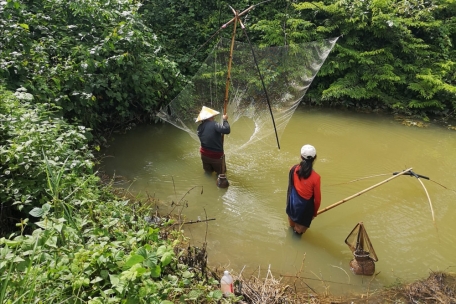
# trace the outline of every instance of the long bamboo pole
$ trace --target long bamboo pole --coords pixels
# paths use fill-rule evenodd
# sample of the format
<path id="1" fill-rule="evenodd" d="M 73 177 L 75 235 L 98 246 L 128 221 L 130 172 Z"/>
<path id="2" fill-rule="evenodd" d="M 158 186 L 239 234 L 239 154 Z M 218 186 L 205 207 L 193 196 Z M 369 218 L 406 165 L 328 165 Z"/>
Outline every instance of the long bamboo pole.
<path id="1" fill-rule="evenodd" d="M 239 20 L 239 16 L 238 12 L 231 7 L 230 7 L 232 10 L 235 16 L 232 20 L 234 20 L 232 37 L 231 40 L 230 51 L 228 65 L 227 70 L 227 74 L 224 99 L 223 115 L 227 115 L 227 108 L 229 96 L 229 89 L 231 77 L 231 70 L 233 55 L 235 41 L 235 37 L 237 24 Z M 223 155 L 222 164 L 222 174 L 225 174 L 226 168 L 225 159 L 225 155 Z M 224 144 L 224 135 L 222 132 L 222 144 Z M 224 27 L 231 22 L 231 21 L 224 25 Z M 226 178 L 226 175 L 223 176 Z"/>
<path id="2" fill-rule="evenodd" d="M 231 68 L 232 64 L 233 54 L 235 39 L 236 29 L 238 21 L 238 15 L 237 11 L 233 10 L 235 14 L 235 22 L 233 26 L 233 30 L 230 48 L 230 52 L 229 57 L 227 72 L 226 85 L 225 90 L 224 103 L 223 114 L 225 115 L 227 111 L 228 98 L 229 94 L 229 88 L 231 77 Z"/>
<path id="3" fill-rule="evenodd" d="M 318 215 L 331 209 L 354 198 L 375 188 L 395 178 L 408 172 L 412 170 L 412 167 L 408 169 L 403 171 L 383 181 L 363 190 L 340 201 L 337 202 L 323 209 L 318 211 L 317 214 Z"/>

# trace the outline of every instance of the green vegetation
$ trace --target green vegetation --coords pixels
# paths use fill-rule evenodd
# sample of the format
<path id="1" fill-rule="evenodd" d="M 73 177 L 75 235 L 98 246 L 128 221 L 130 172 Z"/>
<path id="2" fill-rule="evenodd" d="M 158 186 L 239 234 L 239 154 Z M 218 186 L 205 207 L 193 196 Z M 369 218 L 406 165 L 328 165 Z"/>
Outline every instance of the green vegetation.
<path id="1" fill-rule="evenodd" d="M 172 219 L 159 228 L 145 220 L 149 206 L 116 197 L 95 175 L 94 140 L 108 128 L 122 128 L 129 123 L 147 123 L 155 120 L 156 111 L 171 101 L 187 83 L 216 41 L 209 39 L 233 16 L 228 4 L 241 11 L 253 3 L 245 0 L 232 1 L 132 0 L 83 0 L 75 2 L 56 0 L 0 0 L 0 200 L 1 204 L 0 225 L 0 303 L 167 303 L 180 301 L 190 303 L 234 302 L 235 298 L 223 299 L 214 279 L 206 273 L 205 267 L 190 267 L 185 258 L 190 252 L 179 230 L 171 229 Z M 300 2 L 288 0 L 264 2 L 249 13 L 244 21 L 251 41 L 260 46 L 290 45 L 340 36 L 338 43 L 314 81 L 305 101 L 317 105 L 389 110 L 425 118 L 435 115 L 454 119 L 456 115 L 456 1 L 345 0 Z M 218 33 L 228 38 L 232 31 L 224 30 Z M 240 30 L 236 39 L 247 42 Z"/>
<path id="2" fill-rule="evenodd" d="M 239 0 L 233 2 L 217 1 L 146 0 L 142 2 L 116 0 L 112 1 L 88 0 L 76 3 L 53 0 L 30 1 L 8 0 L 0 3 L 0 78 L 11 92 L 23 86 L 35 97 L 35 102 L 58 104 L 65 119 L 97 130 L 106 127 L 121 126 L 129 122 L 143 123 L 156 120 L 154 115 L 159 108 L 169 103 L 182 89 L 214 44 L 218 36 L 231 37 L 231 29 L 221 30 L 221 25 L 233 17 L 229 5 L 241 11 L 252 5 L 249 1 Z M 287 0 L 264 2 L 247 14 L 244 20 L 251 42 L 262 46 L 289 45 L 340 36 L 338 43 L 319 73 L 305 99 L 317 105 L 383 109 L 408 114 L 416 114 L 425 118 L 432 115 L 455 116 L 456 101 L 456 52 L 454 47 L 456 36 L 456 0 L 439 1 L 351 0 L 298 2 Z M 247 42 L 242 30 L 238 31 L 237 40 Z"/>
<path id="3" fill-rule="evenodd" d="M 359 107 L 368 106 L 391 109 L 410 114 L 419 114 L 424 117 L 430 114 L 453 114 L 456 107 L 456 53 L 454 47 L 455 40 L 456 10 L 456 1 L 406 1 L 343 1 L 332 3 L 313 2 L 296 4 L 296 9 L 301 12 L 311 21 L 315 40 L 325 35 L 343 35 L 335 51 L 323 67 L 315 84 L 316 89 L 308 96 L 320 103 L 334 102 Z"/>
<path id="4" fill-rule="evenodd" d="M 22 86 L 35 97 L 35 101 L 45 103 L 51 102 L 61 107 L 64 117 L 88 127 L 97 128 L 115 122 L 140 121 L 149 119 L 161 102 L 168 101 L 167 92 L 174 94 L 181 89 L 178 83 L 169 89 L 169 82 L 175 82 L 177 71 L 174 64 L 159 50 L 163 47 L 157 42 L 157 38 L 143 22 L 137 13 L 138 4 L 133 1 L 82 1 L 74 2 L 49 0 L 39 1 L 8 1 L 0 3 L 0 78 L 4 80 L 7 88 L 13 91 Z"/>
<path id="5" fill-rule="evenodd" d="M 280 0 L 261 4 L 249 14 L 245 23 L 251 40 L 256 44 L 262 46 L 291 45 L 334 37 L 340 37 L 337 44 L 315 79 L 305 98 L 305 102 L 320 106 L 339 106 L 350 108 L 378 109 L 409 115 L 416 115 L 426 119 L 430 116 L 456 117 L 456 52 L 454 47 L 456 40 L 456 1 L 422 1 L 368 0 L 308 1 L 304 2 Z M 144 12 L 145 21 L 158 33 L 164 33 L 166 38 L 173 37 L 174 50 L 168 50 L 173 58 L 186 58 L 233 16 L 227 4 L 241 11 L 253 3 L 246 1 L 231 2 L 219 1 L 208 7 L 198 1 L 155 0 L 145 2 L 145 8 L 167 7 L 162 10 Z M 247 42 L 243 32 L 238 30 L 237 40 Z M 182 39 L 187 36 L 193 37 L 195 27 L 201 35 L 192 39 Z M 219 33 L 225 36 L 231 36 L 231 29 Z M 154 19 L 159 13 L 162 19 Z M 193 15 L 197 21 L 187 18 Z"/>
<path id="6" fill-rule="evenodd" d="M 94 157 L 89 153 L 84 127 L 71 126 L 56 115 L 55 108 L 48 104 L 30 105 L 31 95 L 23 91 L 15 96 L 1 89 L 0 119 L 1 123 L 0 136 L 1 141 L 0 190 L 2 205 L 1 227 L 4 237 L 0 239 L 0 303 L 173 303 L 180 300 L 189 303 L 214 303 L 222 298 L 217 281 L 208 276 L 205 268 L 191 267 L 184 263 L 188 250 L 183 248 L 185 240 L 179 230 L 166 228 L 173 222 L 169 220 L 160 227 L 150 225 L 144 216 L 151 207 L 140 203 L 117 198 L 109 191 L 109 187 L 103 187 L 92 172 Z M 12 226 L 16 225 L 20 232 L 11 234 L 4 228 Z M 222 299 L 228 303 L 231 299 Z"/>

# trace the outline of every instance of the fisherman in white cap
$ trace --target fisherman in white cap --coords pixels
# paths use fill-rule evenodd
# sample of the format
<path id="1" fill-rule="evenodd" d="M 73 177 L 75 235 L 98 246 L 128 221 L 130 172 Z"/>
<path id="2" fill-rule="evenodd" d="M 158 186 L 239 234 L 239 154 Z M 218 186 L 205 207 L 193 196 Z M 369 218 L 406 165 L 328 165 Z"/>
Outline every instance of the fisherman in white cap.
<path id="1" fill-rule="evenodd" d="M 201 122 L 197 129 L 197 134 L 200 140 L 201 145 L 200 147 L 200 151 L 203 168 L 207 173 L 211 173 L 215 171 L 217 175 L 225 173 L 226 169 L 224 154 L 222 134 L 230 134 L 230 126 L 228 122 L 228 115 L 223 115 L 223 124 L 214 121 L 214 117 L 220 113 L 217 111 L 207 107 L 203 106 L 201 111 L 198 116 L 195 122 Z"/>
<path id="2" fill-rule="evenodd" d="M 316 216 L 321 203 L 321 179 L 319 174 L 313 170 L 313 163 L 317 157 L 316 150 L 312 145 L 306 144 L 301 149 L 301 160 L 300 164 L 293 166 L 289 173 L 289 182 L 287 194 L 287 201 L 286 212 L 288 215 L 289 224 L 295 233 L 300 234 L 304 233 L 309 228 L 312 221 Z"/>

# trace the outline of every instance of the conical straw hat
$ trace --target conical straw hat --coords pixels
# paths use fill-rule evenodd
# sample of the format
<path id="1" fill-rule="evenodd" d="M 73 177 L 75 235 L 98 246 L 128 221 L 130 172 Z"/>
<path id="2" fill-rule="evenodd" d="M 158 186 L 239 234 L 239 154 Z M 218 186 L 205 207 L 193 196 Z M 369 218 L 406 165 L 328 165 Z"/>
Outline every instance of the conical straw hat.
<path id="1" fill-rule="evenodd" d="M 212 117 L 217 115 L 221 113 L 217 111 L 207 107 L 203 106 L 201 111 L 198 116 L 195 122 L 199 122 L 200 121 L 205 120 Z"/>

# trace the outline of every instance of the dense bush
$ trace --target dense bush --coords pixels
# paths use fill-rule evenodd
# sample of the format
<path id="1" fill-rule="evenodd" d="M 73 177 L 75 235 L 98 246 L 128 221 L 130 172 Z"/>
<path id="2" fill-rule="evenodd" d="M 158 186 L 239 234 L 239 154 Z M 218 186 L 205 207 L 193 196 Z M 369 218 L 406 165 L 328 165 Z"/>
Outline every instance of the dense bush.
<path id="1" fill-rule="evenodd" d="M 94 128 L 104 124 L 114 125 L 133 120 L 147 120 L 168 96 L 181 88 L 176 80 L 177 71 L 174 64 L 161 51 L 162 46 L 157 42 L 157 37 L 141 20 L 137 12 L 140 5 L 135 1 L 101 1 L 89 0 L 73 2 L 54 0 L 26 1 L 12 0 L 0 2 L 0 77 L 6 80 L 7 88 L 13 91 L 20 87 L 26 88 L 35 98 L 36 102 L 51 102 L 61 107 L 65 117 L 79 122 L 86 126 Z M 174 83 L 174 87 L 168 88 L 170 82 Z"/>
<path id="2" fill-rule="evenodd" d="M 53 203 L 60 198 L 80 199 L 80 189 L 86 181 L 80 177 L 92 173 L 93 163 L 93 157 L 88 145 L 87 130 L 81 126 L 73 126 L 67 123 L 56 114 L 57 108 L 49 104 L 32 104 L 33 96 L 22 89 L 18 90 L 15 95 L 0 88 L 0 200 L 5 217 L 7 209 L 9 215 L 13 214 L 10 209 L 20 210 L 21 218 L 26 218 L 29 211 L 36 207 L 40 207 L 45 203 Z"/>
<path id="3" fill-rule="evenodd" d="M 69 125 L 54 115 L 55 108 L 47 103 L 34 106 L 29 103 L 33 96 L 22 90 L 14 94 L 0 90 L 0 152 L 1 162 L 0 196 L 2 217 L 6 210 L 15 207 L 21 210 L 20 217 L 14 220 L 17 232 L 6 234 L 4 230 L 0 242 L 0 303 L 154 303 L 169 304 L 178 301 L 189 303 L 215 303 L 221 300 L 228 303 L 235 299 L 223 299 L 217 281 L 203 274 L 205 269 L 190 267 L 184 263 L 187 251 L 182 248 L 183 238 L 181 232 L 170 226 L 172 219 L 161 220 L 161 228 L 146 221 L 145 213 L 151 206 L 114 197 L 108 187 L 103 187 L 92 173 L 94 159 L 87 147 L 88 140 L 84 129 Z M 1 221 L 1 227 L 5 229 L 5 221 Z"/>

